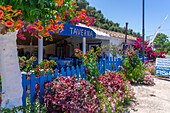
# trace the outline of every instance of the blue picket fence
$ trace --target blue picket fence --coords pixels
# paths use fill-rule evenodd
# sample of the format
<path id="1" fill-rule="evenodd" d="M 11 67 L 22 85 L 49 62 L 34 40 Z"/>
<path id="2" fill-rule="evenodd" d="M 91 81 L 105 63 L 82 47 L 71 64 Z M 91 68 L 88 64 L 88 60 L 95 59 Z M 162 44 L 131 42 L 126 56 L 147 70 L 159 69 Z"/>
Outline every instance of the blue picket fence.
<path id="1" fill-rule="evenodd" d="M 22 81 L 23 91 L 22 102 L 23 106 L 26 106 L 26 100 L 28 88 L 28 85 L 30 88 L 30 102 L 32 106 L 34 102 L 35 104 L 35 97 L 34 99 L 36 92 L 36 84 L 39 83 L 39 99 L 42 104 L 43 104 L 44 100 L 43 98 L 44 96 L 44 86 L 45 82 L 48 82 L 54 80 L 52 79 L 56 79 L 61 76 L 68 77 L 68 76 L 72 77 L 72 76 L 76 75 L 77 79 L 86 79 L 86 66 L 81 65 L 80 68 L 77 64 L 76 69 L 73 65 L 70 70 L 70 67 L 67 67 L 66 70 L 63 68 L 62 68 L 59 73 L 58 69 L 55 69 L 55 71 L 53 75 L 49 74 L 45 76 L 46 75 L 41 75 L 38 77 L 37 77 L 33 74 L 30 75 L 30 79 L 27 78 L 28 76 L 24 74 L 22 76 Z M 102 73 L 104 73 L 107 69 L 113 71 L 119 71 L 119 70 L 118 66 L 121 65 L 121 59 L 115 59 L 111 57 L 106 57 L 103 59 L 98 61 L 97 64 L 97 72 Z"/>

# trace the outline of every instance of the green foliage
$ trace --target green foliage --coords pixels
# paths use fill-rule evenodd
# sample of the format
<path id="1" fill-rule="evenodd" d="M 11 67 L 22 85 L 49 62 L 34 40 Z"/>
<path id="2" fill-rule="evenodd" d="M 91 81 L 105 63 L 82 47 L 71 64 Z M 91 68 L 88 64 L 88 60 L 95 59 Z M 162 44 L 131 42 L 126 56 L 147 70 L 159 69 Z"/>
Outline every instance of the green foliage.
<path id="1" fill-rule="evenodd" d="M 8 109 L 2 108 L 0 108 L 0 112 L 3 113 L 16 113 L 21 112 L 32 113 L 31 110 L 35 111 L 33 112 L 36 113 L 46 113 L 47 111 L 47 109 L 42 105 L 36 104 L 35 103 L 32 107 L 31 104 L 28 104 L 26 107 L 22 106 L 15 107 L 11 109 L 7 108 Z"/>
<path id="2" fill-rule="evenodd" d="M 154 44 L 162 46 L 160 48 L 156 48 L 156 50 L 163 51 L 165 51 L 163 50 L 167 48 L 165 47 L 169 47 L 167 45 L 170 45 L 170 44 L 166 43 L 166 42 L 169 42 L 168 37 L 168 36 L 162 33 L 158 33 L 155 39 L 154 40 Z M 165 42 L 166 44 L 165 46 Z"/>
<path id="3" fill-rule="evenodd" d="M 123 52 L 120 51 L 120 48 L 122 48 L 122 44 L 117 45 L 111 44 L 111 47 L 110 44 L 103 46 L 102 48 L 107 51 L 109 51 L 112 55 L 113 57 L 117 57 L 117 55 L 123 55 Z"/>
<path id="4" fill-rule="evenodd" d="M 23 12 L 22 17 L 19 18 L 23 18 L 24 21 L 27 22 L 33 23 L 37 17 L 38 17 L 40 21 L 45 22 L 46 24 L 50 23 L 47 21 L 46 23 L 46 20 L 50 20 L 51 18 L 54 19 L 56 18 L 57 19 L 53 13 L 51 12 L 58 12 L 56 13 L 57 15 L 59 14 L 63 15 L 65 10 L 68 10 L 73 8 L 75 6 L 72 6 L 73 1 L 67 0 L 63 0 L 63 4 L 67 4 L 68 5 L 63 5 L 60 7 L 55 7 L 58 6 L 56 3 L 57 0 L 0 0 L 0 5 L 5 6 L 9 5 L 13 6 L 14 9 L 21 10 Z M 64 20 L 63 18 L 60 19 Z M 64 8 L 64 12 L 63 10 Z"/>
<path id="5" fill-rule="evenodd" d="M 37 76 L 44 74 L 44 75 L 48 74 L 52 74 L 53 69 L 51 68 L 55 66 L 56 66 L 57 63 L 56 62 L 52 60 L 48 61 L 49 60 L 44 60 L 37 65 L 36 65 L 35 69 L 33 66 L 33 62 L 37 60 L 37 58 L 32 56 L 29 60 L 26 60 L 26 57 L 24 56 L 20 57 L 19 58 L 19 62 L 20 70 L 25 72 L 27 73 L 32 71 L 34 75 L 35 74 Z"/>
<path id="6" fill-rule="evenodd" d="M 29 70 L 33 70 L 33 62 L 37 60 L 37 58 L 32 56 L 31 58 L 27 60 L 25 56 L 21 56 L 23 57 L 17 57 L 19 58 L 19 62 L 20 70 L 28 73 L 29 72 L 31 71 Z"/>
<path id="7" fill-rule="evenodd" d="M 49 60 L 44 60 L 41 62 L 37 65 L 36 64 L 36 68 L 34 68 L 34 70 L 33 74 L 37 75 L 41 75 L 44 74 L 44 75 L 48 74 L 52 74 L 53 68 L 51 68 L 57 65 L 57 63 L 56 62 L 52 60 L 48 61 Z M 41 70 L 42 69 L 44 70 Z"/>
<path id="8" fill-rule="evenodd" d="M 83 60 L 83 65 L 85 66 L 86 64 L 87 70 L 87 80 L 88 80 L 90 81 L 93 75 L 94 79 L 90 82 L 94 83 L 92 82 L 97 80 L 98 71 L 97 73 L 97 65 L 96 67 L 97 61 L 97 57 L 98 59 L 101 55 L 102 48 L 100 48 L 97 44 L 96 49 L 96 51 L 94 51 L 94 48 L 92 48 L 83 55 L 81 50 L 77 49 L 75 49 L 75 56 Z"/>
<path id="9" fill-rule="evenodd" d="M 141 75 L 142 77 L 142 70 L 144 69 L 142 61 L 140 61 L 140 59 L 138 57 L 138 51 L 133 52 L 135 53 L 127 51 L 126 52 L 125 57 L 126 55 L 126 57 L 123 62 L 123 68 L 122 66 L 121 70 L 125 75 L 128 79 L 129 80 L 132 82 L 136 82 L 139 78 Z"/>
<path id="10" fill-rule="evenodd" d="M 164 50 L 165 52 L 166 50 L 167 55 L 170 55 L 170 42 L 168 41 L 169 42 L 165 42 L 163 46 Z"/>

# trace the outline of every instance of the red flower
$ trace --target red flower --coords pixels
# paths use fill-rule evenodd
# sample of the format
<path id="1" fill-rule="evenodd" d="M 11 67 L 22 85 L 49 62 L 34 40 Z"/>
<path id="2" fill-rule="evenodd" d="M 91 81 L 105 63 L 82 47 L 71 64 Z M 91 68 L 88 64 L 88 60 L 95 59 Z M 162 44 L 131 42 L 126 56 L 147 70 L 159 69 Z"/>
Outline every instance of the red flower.
<path id="1" fill-rule="evenodd" d="M 10 21 L 6 21 L 5 24 L 7 27 L 11 27 L 15 24 L 14 23 Z"/>
<path id="2" fill-rule="evenodd" d="M 54 22 L 53 19 L 50 19 L 50 22 L 53 23 Z"/>
<path id="3" fill-rule="evenodd" d="M 130 64 L 132 64 L 132 61 L 130 61 Z"/>
<path id="4" fill-rule="evenodd" d="M 58 25 L 53 25 L 53 29 L 56 30 L 58 29 Z"/>
<path id="5" fill-rule="evenodd" d="M 40 26 L 37 27 L 37 30 L 40 31 L 44 30 L 44 27 L 40 25 Z"/>
<path id="6" fill-rule="evenodd" d="M 132 53 L 131 51 L 130 54 L 134 55 L 133 51 Z"/>
<path id="7" fill-rule="evenodd" d="M 0 19 L 4 13 L 1 9 L 0 12 Z"/>
<path id="8" fill-rule="evenodd" d="M 138 69 L 138 66 L 137 67 Z"/>
<path id="9" fill-rule="evenodd" d="M 123 51 L 123 47 L 122 49 L 119 49 L 119 51 Z"/>
<path id="10" fill-rule="evenodd" d="M 85 11 L 87 10 L 83 9 L 81 10 L 82 14 L 85 14 L 87 12 Z"/>
<path id="11" fill-rule="evenodd" d="M 130 58 L 132 58 L 132 56 L 130 55 L 127 56 Z"/>
<path id="12" fill-rule="evenodd" d="M 163 55 L 162 58 L 165 58 L 165 55 Z"/>

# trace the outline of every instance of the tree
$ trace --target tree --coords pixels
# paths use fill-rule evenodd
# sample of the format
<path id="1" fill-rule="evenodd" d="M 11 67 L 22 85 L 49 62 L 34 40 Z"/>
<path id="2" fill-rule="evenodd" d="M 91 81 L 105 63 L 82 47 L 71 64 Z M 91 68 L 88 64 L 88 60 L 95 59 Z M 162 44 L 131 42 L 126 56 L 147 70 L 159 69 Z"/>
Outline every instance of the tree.
<path id="1" fill-rule="evenodd" d="M 102 28 L 108 30 L 122 33 L 126 34 L 125 33 L 125 29 L 120 27 L 119 24 L 120 23 L 114 23 L 113 21 L 109 20 L 106 18 L 104 16 L 101 11 L 102 10 L 96 10 L 96 8 L 94 7 L 89 6 L 89 2 L 88 2 L 85 0 L 76 0 L 79 6 L 80 6 L 79 9 L 80 10 L 81 8 L 85 9 L 90 13 L 86 14 L 90 17 L 88 18 L 92 18 L 95 17 L 94 26 Z M 129 30 L 128 30 L 127 34 L 130 35 L 135 36 L 133 37 L 138 37 L 138 38 L 142 36 L 138 33 L 134 33 L 133 35 L 133 30 L 131 29 Z"/>
<path id="2" fill-rule="evenodd" d="M 164 49 L 169 56 L 170 54 L 170 42 L 168 42 L 170 41 L 166 42 L 163 46 Z"/>
<path id="3" fill-rule="evenodd" d="M 11 107 L 22 105 L 22 84 L 21 73 L 19 67 L 17 51 L 16 40 L 17 37 L 23 39 L 24 41 L 26 37 L 24 37 L 24 32 L 28 32 L 32 35 L 36 37 L 41 38 L 41 36 L 48 38 L 50 37 L 49 31 L 58 32 L 63 30 L 63 22 L 64 22 L 68 19 L 75 22 L 79 22 L 81 21 L 87 25 L 92 25 L 94 20 L 90 20 L 88 16 L 87 17 L 86 12 L 83 8 L 81 11 L 75 11 L 78 7 L 75 1 L 73 0 L 0 0 L 0 22 L 1 20 L 0 29 L 0 46 L 1 44 L 0 53 L 0 72 L 2 80 L 2 102 L 1 107 L 8 108 L 13 108 Z M 36 21 L 34 20 L 37 19 Z"/>
<path id="4" fill-rule="evenodd" d="M 167 42 L 169 42 L 168 37 L 168 36 L 162 33 L 158 33 L 154 41 L 154 44 L 162 46 L 160 48 L 156 48 L 156 50 L 163 51 L 164 51 L 165 47 L 164 44 Z"/>

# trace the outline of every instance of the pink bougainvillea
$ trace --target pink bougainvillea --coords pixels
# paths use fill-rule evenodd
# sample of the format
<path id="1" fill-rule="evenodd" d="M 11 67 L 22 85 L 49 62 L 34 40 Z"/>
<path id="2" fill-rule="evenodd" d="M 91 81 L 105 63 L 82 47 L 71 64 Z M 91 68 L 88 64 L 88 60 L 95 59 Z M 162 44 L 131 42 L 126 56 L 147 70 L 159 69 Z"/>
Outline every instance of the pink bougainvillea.
<path id="1" fill-rule="evenodd" d="M 155 51 L 153 50 L 151 44 L 148 48 L 148 43 L 149 45 L 148 41 L 144 41 L 144 45 L 145 55 L 146 56 L 148 60 L 153 60 L 154 62 L 156 58 L 165 58 L 165 55 L 162 54 L 165 54 L 165 51 Z M 142 56 L 142 37 L 139 38 L 138 37 L 134 45 L 134 50 L 138 50 L 139 51 L 139 55 Z"/>

